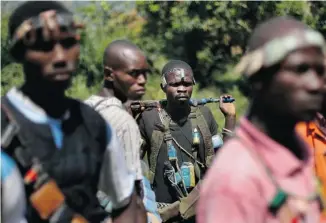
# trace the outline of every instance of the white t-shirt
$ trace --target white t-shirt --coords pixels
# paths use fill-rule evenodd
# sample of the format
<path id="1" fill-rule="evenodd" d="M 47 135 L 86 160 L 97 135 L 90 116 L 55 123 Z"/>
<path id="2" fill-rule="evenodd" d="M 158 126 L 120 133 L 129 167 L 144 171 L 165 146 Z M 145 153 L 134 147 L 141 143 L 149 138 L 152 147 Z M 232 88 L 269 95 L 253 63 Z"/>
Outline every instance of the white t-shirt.
<path id="1" fill-rule="evenodd" d="M 93 95 L 84 102 L 89 105 L 99 112 L 103 117 L 110 125 L 115 130 L 124 150 L 124 156 L 129 170 L 135 172 L 137 181 L 142 179 L 141 163 L 140 159 L 141 137 L 138 125 L 134 119 L 125 109 L 122 104 L 120 100 L 115 97 L 104 97 Z"/>

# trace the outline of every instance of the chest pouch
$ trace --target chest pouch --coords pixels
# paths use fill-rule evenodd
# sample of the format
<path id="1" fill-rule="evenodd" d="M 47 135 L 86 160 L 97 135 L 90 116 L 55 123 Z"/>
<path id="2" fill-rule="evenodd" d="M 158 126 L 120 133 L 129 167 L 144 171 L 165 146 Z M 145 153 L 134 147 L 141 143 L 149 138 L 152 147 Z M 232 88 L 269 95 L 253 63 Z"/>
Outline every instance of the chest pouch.
<path id="1" fill-rule="evenodd" d="M 193 146 L 199 146 L 200 142 L 200 134 L 197 128 L 194 128 L 193 131 L 193 135 L 192 133 L 193 139 Z"/>
<path id="2" fill-rule="evenodd" d="M 195 176 L 194 165 L 190 162 L 184 162 L 181 167 L 181 171 L 185 186 L 187 189 L 192 188 L 195 186 Z"/>
<path id="3" fill-rule="evenodd" d="M 168 153 L 168 157 L 170 161 L 176 161 L 177 159 L 177 154 L 176 149 L 172 143 L 173 142 L 169 142 L 167 143 Z"/>

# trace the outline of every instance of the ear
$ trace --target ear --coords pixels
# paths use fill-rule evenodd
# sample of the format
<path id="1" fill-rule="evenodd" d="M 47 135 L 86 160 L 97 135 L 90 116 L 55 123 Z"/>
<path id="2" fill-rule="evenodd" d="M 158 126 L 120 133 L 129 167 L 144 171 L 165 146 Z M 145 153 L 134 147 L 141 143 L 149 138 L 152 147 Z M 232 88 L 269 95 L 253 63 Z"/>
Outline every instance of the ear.
<path id="1" fill-rule="evenodd" d="M 113 81 L 113 76 L 112 78 L 113 73 L 113 69 L 111 67 L 105 66 L 104 67 L 104 79 L 108 81 L 112 81 L 111 82 Z"/>
<path id="2" fill-rule="evenodd" d="M 196 81 L 194 77 L 194 75 L 192 79 L 193 81 L 193 85 L 196 85 Z"/>
<path id="3" fill-rule="evenodd" d="M 161 82 L 160 86 L 163 92 L 166 93 L 166 85 L 165 88 Z"/>

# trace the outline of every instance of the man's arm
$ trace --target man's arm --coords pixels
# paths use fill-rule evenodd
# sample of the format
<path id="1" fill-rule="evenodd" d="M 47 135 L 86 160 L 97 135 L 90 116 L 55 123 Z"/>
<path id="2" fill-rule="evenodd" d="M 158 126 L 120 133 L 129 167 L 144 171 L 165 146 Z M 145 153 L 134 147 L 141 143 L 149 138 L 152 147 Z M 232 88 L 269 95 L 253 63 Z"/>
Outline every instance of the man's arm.
<path id="1" fill-rule="evenodd" d="M 139 130 L 137 124 L 133 118 L 130 123 L 126 123 L 123 128 L 123 132 L 121 137 L 124 143 L 124 148 L 127 154 L 126 160 L 131 167 L 136 173 L 136 179 L 135 183 L 137 198 L 137 222 L 147 222 L 147 215 L 145 207 L 143 203 L 143 192 L 144 188 L 142 186 L 142 181 L 143 179 L 141 167 L 140 153 L 141 143 L 141 138 Z"/>
<path id="2" fill-rule="evenodd" d="M 143 178 L 142 174 L 141 165 L 140 155 L 141 143 L 142 143 L 139 129 L 137 124 L 134 119 L 130 118 L 130 120 L 128 123 L 124 123 L 121 129 L 119 138 L 123 142 L 126 158 L 127 163 L 132 170 L 136 173 L 136 179 L 135 184 L 137 196 L 137 218 L 138 216 L 137 222 L 147 222 L 146 214 L 147 215 L 145 207 L 143 203 L 143 195 L 144 189 L 142 186 L 142 182 Z"/>
<path id="3" fill-rule="evenodd" d="M 208 107 L 204 106 L 200 108 L 202 109 L 201 110 L 205 118 L 209 128 L 211 135 L 213 136 L 217 134 L 218 134 L 218 125 L 211 111 Z"/>
<path id="4" fill-rule="evenodd" d="M 112 212 L 113 222 L 126 222 L 124 223 L 134 222 L 137 217 L 137 202 L 139 202 L 136 195 L 134 184 L 136 178 L 135 173 L 129 172 L 125 162 L 124 153 L 116 134 L 110 126 L 107 126 L 107 136 L 108 142 L 104 156 L 102 164 L 98 189 L 106 194 L 109 198 L 112 203 Z"/>
<path id="5" fill-rule="evenodd" d="M 209 107 L 205 106 L 201 106 L 200 108 L 203 115 L 205 119 L 212 137 L 212 140 L 214 152 L 217 152 L 219 148 L 221 148 L 223 145 L 222 135 L 218 134 L 218 125 Z"/>
<path id="6" fill-rule="evenodd" d="M 140 133 L 137 125 L 135 121 L 136 120 L 131 119 L 129 123 L 125 122 L 120 128 L 118 133 L 118 137 L 123 146 L 123 148 L 125 152 L 125 159 L 127 164 L 130 169 L 136 173 L 136 180 L 140 180 L 142 179 L 142 175 L 140 158 L 140 154 L 141 142 L 142 144 Z M 133 123 L 130 122 L 132 121 Z"/>
<path id="7" fill-rule="evenodd" d="M 139 130 L 137 125 L 134 119 L 126 113 L 119 108 L 115 106 L 110 106 L 101 110 L 100 113 L 108 122 L 112 124 L 112 128 L 116 130 L 117 137 L 121 145 L 120 149 L 123 150 L 124 157 L 128 170 L 136 174 L 135 188 L 137 196 L 137 201 L 140 201 L 136 204 L 137 206 L 137 215 L 139 219 L 134 222 L 142 222 L 146 221 L 146 213 L 145 208 L 141 201 L 142 201 L 142 197 L 140 195 L 140 188 L 142 177 L 141 167 L 140 160 L 140 150 L 141 142 Z M 120 112 L 124 112 L 120 120 L 115 120 L 114 114 L 116 114 Z"/>

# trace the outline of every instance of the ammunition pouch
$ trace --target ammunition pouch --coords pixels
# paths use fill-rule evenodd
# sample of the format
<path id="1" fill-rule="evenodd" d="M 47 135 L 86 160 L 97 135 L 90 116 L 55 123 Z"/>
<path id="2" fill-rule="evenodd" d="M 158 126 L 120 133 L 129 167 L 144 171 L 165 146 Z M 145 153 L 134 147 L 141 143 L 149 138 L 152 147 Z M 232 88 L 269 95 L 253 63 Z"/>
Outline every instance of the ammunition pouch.
<path id="1" fill-rule="evenodd" d="M 166 205 L 162 208 L 158 208 L 158 211 L 163 221 L 164 222 L 169 221 L 168 220 L 173 218 L 179 216 L 184 220 L 188 220 L 196 215 L 196 208 L 197 202 L 199 198 L 199 190 L 201 182 L 200 180 L 196 186 L 189 194 L 187 197 L 181 198 L 180 197 L 180 201 L 177 201 L 171 204 Z"/>
<path id="2" fill-rule="evenodd" d="M 190 192 L 188 196 L 180 199 L 180 203 L 179 210 L 180 214 L 183 219 L 188 219 L 196 215 L 196 205 L 199 198 L 199 191 L 200 183 L 199 181 L 195 188 Z"/>

